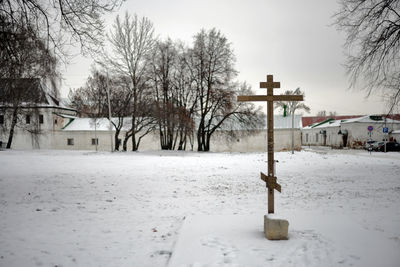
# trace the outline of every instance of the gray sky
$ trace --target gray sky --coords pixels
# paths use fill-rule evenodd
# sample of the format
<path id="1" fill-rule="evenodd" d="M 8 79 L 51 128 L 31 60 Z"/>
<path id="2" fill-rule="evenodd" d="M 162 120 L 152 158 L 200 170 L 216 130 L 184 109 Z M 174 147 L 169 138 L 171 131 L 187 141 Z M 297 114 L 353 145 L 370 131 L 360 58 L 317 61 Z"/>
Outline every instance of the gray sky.
<path id="1" fill-rule="evenodd" d="M 281 89 L 275 89 L 275 94 L 280 94 L 287 90 L 293 90 L 299 87 L 306 93 L 305 103 L 311 107 L 311 115 L 315 115 L 319 110 L 335 111 L 342 115 L 349 114 L 363 114 L 382 113 L 386 111 L 385 105 L 379 96 L 370 96 L 367 100 L 364 92 L 354 89 L 348 89 L 349 83 L 343 65 L 345 59 L 343 47 L 344 41 L 344 34 L 339 32 L 331 25 L 333 21 L 332 16 L 338 8 L 336 0 L 305 0 L 301 1 L 291 0 L 197 0 L 155 0 L 137 1 L 127 0 L 117 13 L 112 14 L 107 17 L 107 21 L 110 26 L 117 14 L 130 13 L 148 17 L 154 24 L 156 34 L 163 38 L 170 37 L 175 40 L 180 39 L 190 45 L 194 35 L 202 28 L 209 29 L 214 27 L 221 31 L 232 44 L 237 59 L 236 68 L 239 72 L 238 79 L 242 81 L 247 81 L 258 94 L 265 94 L 265 89 L 259 89 L 259 81 L 266 81 L 266 74 L 274 74 L 274 80 L 281 82 Z M 64 73 L 64 79 L 62 93 L 66 97 L 70 88 L 76 88 L 83 85 L 89 73 L 92 60 L 87 58 L 76 57 Z"/>

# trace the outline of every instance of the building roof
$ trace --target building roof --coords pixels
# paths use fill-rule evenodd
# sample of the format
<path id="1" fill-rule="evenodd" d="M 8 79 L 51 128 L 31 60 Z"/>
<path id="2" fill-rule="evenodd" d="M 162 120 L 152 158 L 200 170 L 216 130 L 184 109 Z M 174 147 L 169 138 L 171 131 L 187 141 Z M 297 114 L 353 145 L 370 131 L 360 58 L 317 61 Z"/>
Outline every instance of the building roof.
<path id="1" fill-rule="evenodd" d="M 0 106 L 7 107 L 14 105 L 14 100 L 21 107 L 30 108 L 34 107 L 39 108 L 47 108 L 51 107 L 71 110 L 72 111 L 76 111 L 73 109 L 68 107 L 53 94 L 55 90 L 51 90 L 46 84 L 46 83 L 38 78 L 24 78 L 16 79 L 6 78 L 2 78 L 0 81 Z"/>
<path id="2" fill-rule="evenodd" d="M 392 123 L 399 124 L 400 122 L 400 121 L 395 120 L 388 118 L 386 118 L 386 122 L 384 117 L 380 115 L 369 115 L 361 117 L 349 119 L 342 122 L 342 123 L 346 124 L 347 123 L 381 123 L 394 124 Z"/>
<path id="3" fill-rule="evenodd" d="M 65 131 L 109 131 L 109 120 L 106 118 L 100 118 L 96 119 L 92 118 L 72 118 L 70 123 L 69 123 L 62 129 Z M 115 128 L 112 124 L 112 130 L 115 131 Z"/>
<path id="4" fill-rule="evenodd" d="M 353 118 L 361 117 L 364 115 L 346 115 L 344 116 L 306 116 L 302 117 L 302 123 L 303 127 L 305 127 L 314 124 L 326 121 L 327 119 L 342 120 Z"/>

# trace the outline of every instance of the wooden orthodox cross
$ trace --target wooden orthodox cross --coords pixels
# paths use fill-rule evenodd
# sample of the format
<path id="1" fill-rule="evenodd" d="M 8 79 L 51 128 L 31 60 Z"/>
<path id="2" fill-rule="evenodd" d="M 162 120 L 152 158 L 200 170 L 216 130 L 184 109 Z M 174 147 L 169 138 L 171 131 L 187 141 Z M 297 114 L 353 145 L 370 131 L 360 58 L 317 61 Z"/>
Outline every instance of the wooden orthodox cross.
<path id="1" fill-rule="evenodd" d="M 248 101 L 267 101 L 267 125 L 268 155 L 268 175 L 261 173 L 261 179 L 265 182 L 268 189 L 268 213 L 274 213 L 274 188 L 280 192 L 281 192 L 281 186 L 277 182 L 277 177 L 275 176 L 274 165 L 274 144 L 273 121 L 274 118 L 273 113 L 273 101 L 303 101 L 303 95 L 273 95 L 273 88 L 280 88 L 280 82 L 273 82 L 273 75 L 267 75 L 267 82 L 260 82 L 260 88 L 267 88 L 267 95 L 238 96 L 237 100 L 241 102 Z"/>

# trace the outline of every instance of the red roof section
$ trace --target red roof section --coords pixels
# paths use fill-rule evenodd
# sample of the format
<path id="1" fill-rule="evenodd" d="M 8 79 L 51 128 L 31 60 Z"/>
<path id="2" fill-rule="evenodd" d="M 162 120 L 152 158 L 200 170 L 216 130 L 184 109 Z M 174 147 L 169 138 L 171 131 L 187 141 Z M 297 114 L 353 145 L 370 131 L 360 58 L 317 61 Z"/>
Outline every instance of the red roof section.
<path id="1" fill-rule="evenodd" d="M 346 115 L 344 116 L 314 116 L 302 117 L 302 126 L 305 127 L 311 124 L 318 123 L 328 119 L 332 118 L 336 120 L 340 120 L 347 119 L 356 118 L 364 116 L 365 115 Z"/>

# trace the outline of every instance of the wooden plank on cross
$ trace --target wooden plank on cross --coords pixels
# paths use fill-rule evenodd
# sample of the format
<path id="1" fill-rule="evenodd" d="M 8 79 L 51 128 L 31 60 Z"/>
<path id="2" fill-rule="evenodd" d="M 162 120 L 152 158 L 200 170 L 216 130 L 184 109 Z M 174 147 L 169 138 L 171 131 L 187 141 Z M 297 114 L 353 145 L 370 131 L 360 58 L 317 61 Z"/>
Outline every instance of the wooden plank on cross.
<path id="1" fill-rule="evenodd" d="M 273 82 L 273 75 L 267 75 L 267 82 L 260 82 L 260 88 L 267 88 L 267 95 L 238 96 L 237 101 L 267 101 L 267 126 L 268 158 L 268 175 L 261 173 L 261 178 L 266 182 L 268 190 L 268 213 L 274 213 L 274 188 L 280 192 L 281 192 L 281 186 L 277 183 L 277 179 L 274 172 L 274 149 L 273 118 L 273 101 L 303 101 L 303 95 L 273 95 L 273 89 L 280 88 L 280 82 Z"/>
<path id="2" fill-rule="evenodd" d="M 261 101 L 303 101 L 303 96 L 301 95 L 275 95 L 271 96 L 265 95 L 253 95 L 251 96 L 238 96 L 237 99 L 239 102 L 250 101 L 254 102 Z"/>
<path id="3" fill-rule="evenodd" d="M 267 183 L 266 184 L 267 188 L 275 189 L 280 192 L 281 192 L 281 185 L 277 183 L 277 177 L 275 176 L 268 176 L 261 172 L 261 180 L 262 180 Z"/>

